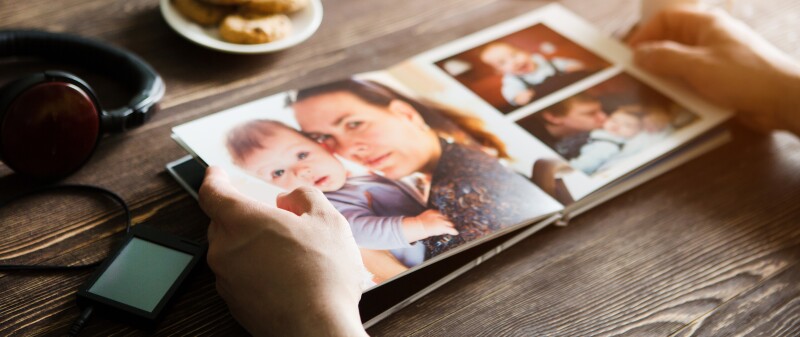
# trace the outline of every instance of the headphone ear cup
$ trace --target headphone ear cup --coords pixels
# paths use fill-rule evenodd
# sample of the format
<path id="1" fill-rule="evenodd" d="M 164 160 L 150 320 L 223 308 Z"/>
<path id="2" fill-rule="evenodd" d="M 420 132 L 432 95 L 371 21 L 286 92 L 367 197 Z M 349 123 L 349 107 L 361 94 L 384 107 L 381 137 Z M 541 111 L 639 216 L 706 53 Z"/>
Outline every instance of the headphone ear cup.
<path id="1" fill-rule="evenodd" d="M 5 88 L 0 96 L 0 159 L 14 171 L 21 174 L 41 178 L 51 179 L 63 177 L 77 170 L 90 158 L 101 136 L 101 110 L 96 98 L 89 87 L 82 81 L 73 75 L 61 72 L 46 72 L 29 76 L 14 82 Z"/>

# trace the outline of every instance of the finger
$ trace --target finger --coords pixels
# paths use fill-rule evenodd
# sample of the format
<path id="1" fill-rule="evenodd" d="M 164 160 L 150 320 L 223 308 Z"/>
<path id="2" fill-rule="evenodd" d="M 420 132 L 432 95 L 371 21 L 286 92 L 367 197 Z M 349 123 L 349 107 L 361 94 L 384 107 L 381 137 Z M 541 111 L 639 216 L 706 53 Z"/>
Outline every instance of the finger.
<path id="1" fill-rule="evenodd" d="M 697 75 L 705 65 L 706 58 L 703 49 L 693 47 L 670 41 L 662 41 L 660 42 L 650 42 L 639 45 L 634 52 L 634 60 L 637 65 L 650 72 L 663 76 L 677 77 L 687 79 L 693 75 Z"/>
<path id="2" fill-rule="evenodd" d="M 224 170 L 218 167 L 210 166 L 207 170 L 202 184 L 199 191 L 199 202 L 201 207 L 208 216 L 213 219 L 217 219 L 221 217 L 228 205 L 239 199 L 245 199 L 233 186 L 227 174 Z"/>
<path id="3" fill-rule="evenodd" d="M 323 215 L 330 212 L 337 212 L 330 203 L 321 191 L 314 188 L 306 187 L 300 187 L 289 193 L 285 193 L 278 196 L 276 200 L 277 207 L 288 211 L 300 216 L 304 214 L 319 215 Z"/>
<path id="4" fill-rule="evenodd" d="M 224 301 L 228 302 L 230 299 L 230 293 L 220 280 L 218 277 L 215 282 L 215 287 L 217 292 L 223 300 Z"/>
<path id="5" fill-rule="evenodd" d="M 445 231 L 447 234 L 452 235 L 457 235 L 460 233 L 455 229 L 449 229 Z"/>
<path id="6" fill-rule="evenodd" d="M 708 26 L 715 20 L 715 15 L 710 12 L 701 10 L 698 6 L 676 6 L 659 12 L 655 15 L 647 22 L 633 33 L 629 40 L 630 46 L 636 46 L 641 43 L 651 41 L 655 41 L 670 40 L 690 45 L 694 45 L 699 35 L 699 31 Z"/>
<path id="7" fill-rule="evenodd" d="M 221 269 L 225 264 L 223 263 L 221 254 L 220 250 L 224 249 L 220 240 L 218 240 L 213 243 L 209 242 L 208 250 L 206 256 L 206 260 L 207 264 L 212 272 L 216 275 L 217 281 L 218 283 L 221 278 L 225 276 Z"/>
<path id="8" fill-rule="evenodd" d="M 209 167 L 199 193 L 199 200 L 201 208 L 216 224 L 217 230 L 224 229 L 233 224 L 238 225 L 258 223 L 265 224 L 280 222 L 283 218 L 279 209 L 270 207 L 246 196 L 238 191 L 231 183 L 229 178 L 225 171 L 217 167 Z"/>
<path id="9" fill-rule="evenodd" d="M 208 226 L 207 235 L 208 244 L 211 245 L 213 244 L 219 234 L 219 225 L 215 222 L 212 220 Z"/>

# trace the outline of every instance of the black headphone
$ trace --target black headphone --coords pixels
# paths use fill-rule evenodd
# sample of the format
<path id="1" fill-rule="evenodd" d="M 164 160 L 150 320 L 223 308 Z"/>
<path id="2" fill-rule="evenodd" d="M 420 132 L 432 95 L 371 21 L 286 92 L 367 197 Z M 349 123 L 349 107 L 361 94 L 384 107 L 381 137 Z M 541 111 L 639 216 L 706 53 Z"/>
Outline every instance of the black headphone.
<path id="1" fill-rule="evenodd" d="M 163 97 L 165 88 L 163 81 L 151 66 L 130 52 L 93 40 L 73 35 L 27 30 L 0 30 L 0 59 L 11 57 L 33 57 L 82 67 L 118 80 L 135 90 L 136 94 L 125 106 L 109 110 L 102 109 L 96 96 L 88 84 L 77 76 L 63 71 L 46 71 L 15 80 L 0 89 L 0 160 L 19 174 L 48 179 L 60 178 L 75 172 L 90 158 L 103 134 L 120 132 L 142 125 L 157 109 L 157 103 Z"/>

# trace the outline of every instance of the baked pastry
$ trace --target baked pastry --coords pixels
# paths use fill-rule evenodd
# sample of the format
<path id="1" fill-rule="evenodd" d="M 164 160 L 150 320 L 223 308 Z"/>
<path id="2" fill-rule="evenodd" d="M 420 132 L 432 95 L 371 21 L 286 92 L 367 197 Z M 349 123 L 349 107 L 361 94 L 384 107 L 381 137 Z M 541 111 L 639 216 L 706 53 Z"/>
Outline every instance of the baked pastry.
<path id="1" fill-rule="evenodd" d="M 246 11 L 265 14 L 280 13 L 290 13 L 298 11 L 308 6 L 310 0 L 252 0 L 242 4 L 241 8 Z"/>
<path id="2" fill-rule="evenodd" d="M 232 5 L 240 5 L 248 2 L 251 0 L 199 0 L 201 1 L 208 4 L 221 5 L 231 6 Z"/>
<path id="3" fill-rule="evenodd" d="M 179 12 L 188 19 L 201 25 L 215 25 L 219 23 L 228 15 L 233 11 L 233 8 L 228 6 L 221 6 L 208 4 L 197 0 L 172 0 L 174 6 L 178 12 Z"/>
<path id="4" fill-rule="evenodd" d="M 282 14 L 262 15 L 233 14 L 226 17 L 220 25 L 219 30 L 220 37 L 224 40 L 229 42 L 243 44 L 256 44 L 265 43 L 280 39 L 289 35 L 291 31 L 291 21 L 287 16 Z"/>

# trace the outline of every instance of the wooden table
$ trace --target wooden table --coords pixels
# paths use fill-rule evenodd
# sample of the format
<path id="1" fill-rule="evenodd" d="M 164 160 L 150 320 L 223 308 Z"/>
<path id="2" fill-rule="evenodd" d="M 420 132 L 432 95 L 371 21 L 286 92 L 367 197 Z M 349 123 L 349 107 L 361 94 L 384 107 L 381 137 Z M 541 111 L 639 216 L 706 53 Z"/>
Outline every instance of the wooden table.
<path id="1" fill-rule="evenodd" d="M 585 336 L 596 335 L 663 336 L 800 335 L 800 140 L 785 133 L 760 135 L 734 125 L 734 141 L 575 218 L 568 227 L 547 228 L 369 329 L 372 335 L 484 335 Z M 148 124 L 131 132 L 106 138 L 89 164 L 64 182 L 94 184 L 116 190 L 131 204 L 136 223 L 147 223 L 187 237 L 204 240 L 208 220 L 195 203 L 165 172 L 164 165 L 186 153 L 169 138 L 172 126 L 279 91 L 340 79 L 354 73 L 385 68 L 415 54 L 548 3 L 544 1 L 467 0 L 327 1 L 322 27 L 309 41 L 292 49 L 271 55 L 245 56 L 223 54 L 194 45 L 173 32 L 161 18 L 156 0 L 114 1 L 90 0 L 0 1 L 0 28 L 28 27 L 75 33 L 100 39 L 128 48 L 150 62 L 165 78 L 168 90 L 160 112 Z M 112 203 L 81 195 L 53 194 L 23 201 L 0 211 L 0 257 L 4 263 L 39 263 L 62 264 L 94 261 L 105 256 L 119 237 L 123 217 Z M 35 272 L 0 273 L 0 335 L 50 335 L 65 332 L 79 312 L 74 303 L 74 293 L 91 271 L 53 273 Z M 215 291 L 213 274 L 204 266 L 159 326 L 158 335 L 242 335 L 246 332 L 234 321 Z M 791 0 L 774 1 L 737 0 L 737 14 L 782 49 L 795 57 L 800 56 L 800 38 L 797 32 L 800 4 Z M 636 1 L 573 1 L 561 2 L 611 35 L 621 33 L 637 21 Z M 84 335 L 141 334 L 145 332 L 95 317 L 84 331 Z M 0 166 L 0 194 L 3 198 L 36 185 Z M 95 87 L 110 106 L 124 97 L 118 85 L 98 77 Z M 38 63 L 0 63 L 1 80 L 43 67 Z"/>

